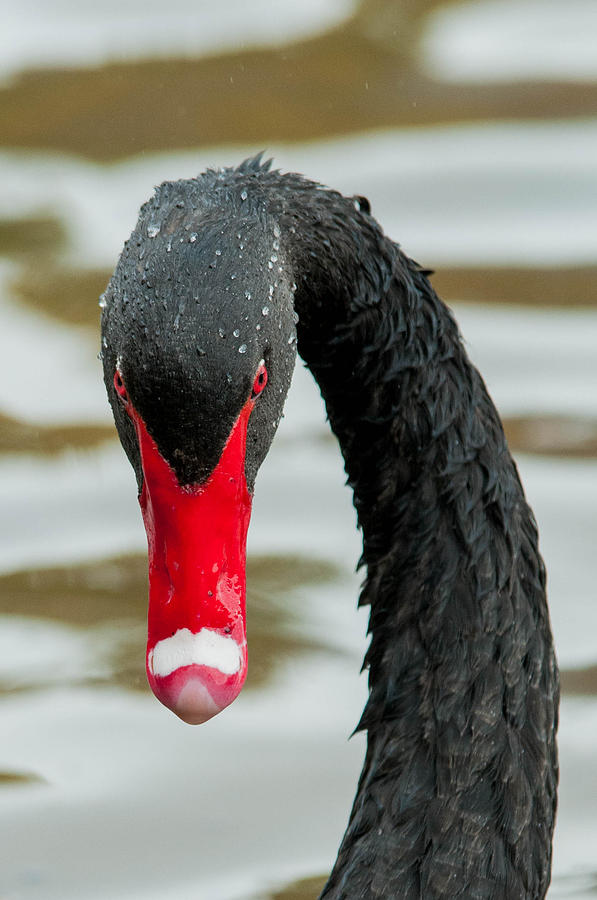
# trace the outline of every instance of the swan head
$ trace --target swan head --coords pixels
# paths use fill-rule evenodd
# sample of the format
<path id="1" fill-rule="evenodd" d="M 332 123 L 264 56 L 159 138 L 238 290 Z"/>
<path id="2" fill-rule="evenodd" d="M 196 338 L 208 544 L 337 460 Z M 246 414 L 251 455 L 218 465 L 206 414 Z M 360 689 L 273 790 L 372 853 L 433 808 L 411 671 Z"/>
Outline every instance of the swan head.
<path id="1" fill-rule="evenodd" d="M 245 546 L 255 479 L 280 421 L 297 353 L 292 274 L 280 248 L 280 230 L 275 220 L 267 216 L 250 175 L 240 169 L 162 185 L 141 211 L 138 223 L 123 250 L 105 294 L 102 316 L 102 355 L 105 383 L 121 442 L 136 473 L 141 508 L 147 534 L 149 562 L 149 603 L 146 666 L 149 683 L 158 698 L 189 724 L 206 721 L 230 703 L 241 690 L 247 671 L 245 620 Z"/>

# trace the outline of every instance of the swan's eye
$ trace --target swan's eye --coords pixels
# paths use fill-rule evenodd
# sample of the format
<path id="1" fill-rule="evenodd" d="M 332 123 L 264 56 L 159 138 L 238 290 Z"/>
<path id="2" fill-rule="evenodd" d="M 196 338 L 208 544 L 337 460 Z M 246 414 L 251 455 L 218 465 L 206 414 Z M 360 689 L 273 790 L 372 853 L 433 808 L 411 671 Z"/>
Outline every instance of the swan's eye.
<path id="1" fill-rule="evenodd" d="M 121 376 L 120 372 L 116 369 L 114 376 L 114 387 L 118 395 L 123 403 L 126 404 L 128 403 L 128 395 Z"/>
<path id="2" fill-rule="evenodd" d="M 260 364 L 255 377 L 252 390 L 252 398 L 254 398 L 260 394 L 266 386 L 268 377 L 267 374 L 267 369 L 263 360 Z"/>

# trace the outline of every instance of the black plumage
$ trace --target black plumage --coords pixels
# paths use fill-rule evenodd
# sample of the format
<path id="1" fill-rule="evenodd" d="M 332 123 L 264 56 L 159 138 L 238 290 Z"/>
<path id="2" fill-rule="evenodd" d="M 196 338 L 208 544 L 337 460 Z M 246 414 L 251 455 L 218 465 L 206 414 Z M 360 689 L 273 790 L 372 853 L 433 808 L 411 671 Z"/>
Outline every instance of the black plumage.
<path id="1" fill-rule="evenodd" d="M 339 441 L 363 536 L 362 564 L 367 572 L 359 603 L 370 605 L 369 697 L 358 728 L 367 730 L 367 754 L 346 833 L 322 899 L 342 900 L 465 898 L 541 900 L 549 885 L 558 768 L 555 739 L 559 686 L 545 596 L 545 574 L 537 543 L 537 531 L 497 414 L 482 379 L 468 359 L 452 314 L 436 295 L 425 271 L 384 234 L 364 198 L 348 198 L 296 175 L 281 175 L 257 158 L 241 166 L 162 186 L 143 210 L 107 292 L 103 323 L 106 382 L 124 445 L 142 483 L 136 443 L 111 387 L 117 361 L 158 445 L 183 483 L 208 478 L 245 396 L 258 358 L 265 358 L 271 371 L 270 398 L 250 423 L 247 474 L 251 486 L 278 423 L 294 357 L 295 316 L 298 349 L 320 386 L 332 428 Z M 216 325 L 229 331 L 238 317 L 246 318 L 247 352 L 223 351 Z M 160 220 L 160 234 L 149 237 L 155 216 Z M 239 246 L 247 242 L 252 250 L 239 260 Z M 222 252 L 213 268 L 215 246 Z"/>

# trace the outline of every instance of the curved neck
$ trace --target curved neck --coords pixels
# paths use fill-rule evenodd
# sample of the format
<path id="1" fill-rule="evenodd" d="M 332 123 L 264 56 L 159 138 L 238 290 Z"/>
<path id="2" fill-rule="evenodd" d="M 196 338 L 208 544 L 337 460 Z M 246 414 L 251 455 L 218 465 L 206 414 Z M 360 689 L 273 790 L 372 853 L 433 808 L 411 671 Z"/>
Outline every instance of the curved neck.
<path id="1" fill-rule="evenodd" d="M 505 441 L 500 421 L 479 375 L 467 358 L 452 316 L 433 291 L 424 273 L 362 215 L 364 225 L 352 248 L 331 244 L 298 287 L 299 349 L 319 383 L 332 427 L 339 440 L 363 535 L 363 558 L 368 572 L 359 603 L 370 605 L 369 698 L 359 728 L 368 729 L 367 757 L 349 823 L 333 873 L 321 897 L 432 898 L 440 897 L 543 898 L 549 884 L 557 770 L 554 732 L 557 709 L 557 676 L 545 600 L 543 564 L 538 554 L 536 529 Z"/>

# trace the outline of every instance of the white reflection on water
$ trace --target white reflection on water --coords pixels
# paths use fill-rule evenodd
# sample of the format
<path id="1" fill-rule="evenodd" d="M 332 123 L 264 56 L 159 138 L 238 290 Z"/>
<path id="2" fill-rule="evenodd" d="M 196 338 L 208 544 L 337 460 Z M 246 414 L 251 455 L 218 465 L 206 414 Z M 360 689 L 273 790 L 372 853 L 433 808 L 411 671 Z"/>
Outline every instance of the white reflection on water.
<path id="1" fill-rule="evenodd" d="M 0 631 L 0 683 L 3 689 L 12 690 L 41 685 L 48 685 L 106 676 L 110 673 L 107 664 L 103 664 L 97 652 L 97 642 L 88 630 L 50 622 L 15 616 L 2 617 L 2 627 Z M 112 640 L 119 635 L 115 627 L 110 635 Z"/>
<path id="2" fill-rule="evenodd" d="M 2 711 L 11 756 L 17 752 L 21 768 L 41 774 L 48 784 L 4 792 L 0 812 L 5 860 L 0 882 L 8 897 L 79 898 L 126 898 L 158 896 L 231 900 L 242 884 L 244 897 L 254 888 L 309 870 L 322 871 L 333 854 L 351 799 L 347 785 L 353 785 L 361 762 L 362 739 L 346 744 L 348 725 L 354 715 L 354 696 L 342 690 L 343 667 L 312 663 L 307 672 L 298 669 L 279 679 L 277 687 L 256 697 L 242 695 L 231 714 L 223 713 L 209 729 L 192 729 L 164 713 L 155 700 L 107 691 L 55 691 L 3 700 Z"/>
<path id="3" fill-rule="evenodd" d="M 597 119 L 533 123 L 497 123 L 423 128 L 406 131 L 388 131 L 317 143 L 266 148 L 283 170 L 298 171 L 349 194 L 368 195 L 374 212 L 386 230 L 411 255 L 427 265 L 484 263 L 556 266 L 594 262 L 597 239 Z M 60 217 L 70 239 L 66 258 L 77 267 L 104 265 L 111 267 L 136 220 L 139 207 L 160 181 L 194 176 L 207 166 L 232 165 L 259 148 L 224 148 L 220 150 L 149 156 L 107 166 L 46 154 L 0 153 L 0 215 L 8 218 L 40 212 Z"/>
<path id="4" fill-rule="evenodd" d="M 0 411 L 4 414 L 23 421 L 41 424 L 53 424 L 107 422 L 110 418 L 102 378 L 102 370 L 98 359 L 99 337 L 87 328 L 63 325 L 50 317 L 23 307 L 11 300 L 7 281 L 16 268 L 0 260 L 0 400 Z"/>
<path id="5" fill-rule="evenodd" d="M 455 304 L 454 308 L 469 354 L 482 373 L 491 395 L 503 416 L 538 414 L 597 416 L 597 310 L 532 309 L 502 305 L 481 306 Z"/>
<path id="6" fill-rule="evenodd" d="M 428 18 L 421 46 L 423 64 L 433 76 L 450 81 L 482 82 L 527 80 L 566 81 L 588 81 L 597 79 L 597 4 L 592 0 L 509 0 L 477 0 L 477 2 L 451 3 L 434 11 Z"/>
<path id="7" fill-rule="evenodd" d="M 28 68 L 95 66 L 110 62 L 165 57 L 193 57 L 242 47 L 276 45 L 282 42 L 308 36 L 336 25 L 352 13 L 356 0 L 275 0 L 275 14 L 271 0 L 220 0 L 216 5 L 210 0 L 170 0 L 166 5 L 160 0 L 102 0 L 101 4 L 76 0 L 23 0 L 18 4 L 2 0 L 0 7 L 2 26 L 0 33 L 0 76 L 8 77 Z"/>

